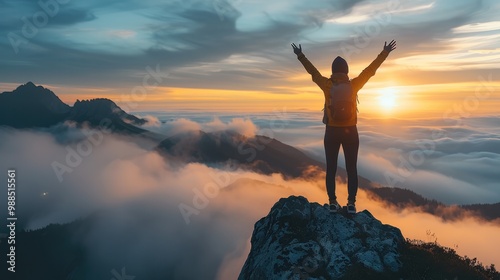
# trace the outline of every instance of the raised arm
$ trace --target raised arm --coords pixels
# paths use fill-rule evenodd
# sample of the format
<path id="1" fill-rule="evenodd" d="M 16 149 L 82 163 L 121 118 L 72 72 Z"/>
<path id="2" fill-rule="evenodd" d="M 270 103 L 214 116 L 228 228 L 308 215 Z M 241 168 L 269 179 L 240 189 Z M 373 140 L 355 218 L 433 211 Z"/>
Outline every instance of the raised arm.
<path id="1" fill-rule="evenodd" d="M 292 43 L 291 45 L 295 54 L 296 54 L 298 59 L 302 64 L 308 73 L 312 75 L 312 80 L 322 89 L 326 88 L 326 82 L 329 80 L 321 75 L 321 74 L 316 68 L 305 56 L 302 51 L 301 45 L 297 46 L 296 44 Z"/>
<path id="2" fill-rule="evenodd" d="M 392 40 L 387 46 L 387 42 L 384 43 L 384 46 L 382 51 L 372 63 L 362 71 L 360 75 L 352 80 L 353 87 L 356 91 L 361 89 L 371 77 L 375 75 L 376 71 L 381 65 L 385 60 L 388 57 L 389 53 L 396 49 L 396 41 Z"/>

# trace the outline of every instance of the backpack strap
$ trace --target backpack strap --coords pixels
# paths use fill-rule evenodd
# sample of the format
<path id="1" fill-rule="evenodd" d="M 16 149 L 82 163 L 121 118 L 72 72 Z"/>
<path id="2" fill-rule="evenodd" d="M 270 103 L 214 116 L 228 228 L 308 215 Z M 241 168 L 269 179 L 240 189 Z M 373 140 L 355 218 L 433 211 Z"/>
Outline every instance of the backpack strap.
<path id="1" fill-rule="evenodd" d="M 359 96 L 356 92 L 356 98 L 358 105 L 360 103 L 359 100 Z M 359 113 L 359 108 L 360 107 L 356 106 L 356 112 Z"/>

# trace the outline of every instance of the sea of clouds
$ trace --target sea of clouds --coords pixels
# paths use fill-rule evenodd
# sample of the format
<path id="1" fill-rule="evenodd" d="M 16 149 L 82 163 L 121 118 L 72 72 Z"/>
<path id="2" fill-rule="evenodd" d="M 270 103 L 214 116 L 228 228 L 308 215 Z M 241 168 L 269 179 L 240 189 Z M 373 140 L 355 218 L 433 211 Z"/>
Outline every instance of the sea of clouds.
<path id="1" fill-rule="evenodd" d="M 327 201 L 324 185 L 324 174 L 311 178 L 284 179 L 280 174 L 264 175 L 249 171 L 232 168 L 214 168 L 201 163 L 180 164 L 161 156 L 152 149 L 156 143 L 145 143 L 129 137 L 103 133 L 101 138 L 92 130 L 82 130 L 68 124 L 43 131 L 0 128 L 0 169 L 16 168 L 18 179 L 17 200 L 19 223 L 23 228 L 34 229 L 53 223 L 66 223 L 100 210 L 100 214 L 83 239 L 89 260 L 85 265 L 97 277 L 111 277 L 110 270 L 126 267 L 127 274 L 139 277 L 153 273 L 169 275 L 171 279 L 236 279 L 250 249 L 250 240 L 254 223 L 268 213 L 273 204 L 281 198 L 291 195 L 302 195 L 313 201 L 323 204 Z M 384 185 L 384 172 L 391 171 L 399 175 L 398 162 L 400 156 L 407 157 L 419 147 L 414 140 L 430 140 L 434 131 L 444 132 L 440 138 L 433 140 L 434 149 L 428 149 L 423 163 L 405 171 L 410 173 L 399 186 L 409 188 L 428 197 L 451 203 L 499 202 L 500 196 L 498 191 L 499 173 L 494 171 L 499 165 L 499 129 L 494 127 L 497 118 L 466 119 L 460 127 L 443 125 L 440 120 L 359 120 L 361 143 L 359 166 L 360 175 Z M 461 220 L 447 222 L 416 209 L 395 211 L 382 203 L 370 200 L 364 191 L 359 191 L 358 210 L 367 209 L 383 222 L 400 228 L 405 237 L 437 242 L 456 249 L 460 254 L 476 257 L 482 262 L 500 264 L 498 254 L 491 245 L 500 242 L 498 224 L 478 220 L 465 214 Z M 323 128 L 316 114 L 286 113 L 286 121 L 277 129 L 270 129 L 270 123 L 276 113 L 251 116 L 225 115 L 208 116 L 200 114 L 187 113 L 167 116 L 150 114 L 150 129 L 159 132 L 195 130 L 235 130 L 250 137 L 261 132 L 302 149 L 321 160 Z M 81 160 L 62 175 L 62 182 L 54 170 L 54 161 L 65 165 L 70 151 L 83 152 Z M 341 201 L 346 197 L 346 186 L 339 182 L 338 195 Z M 89 137 L 99 140 L 86 149 L 81 143 L 89 142 Z M 5 201 L 6 192 L 0 192 L 0 200 Z M 6 174 L 2 172 L 0 179 L 6 182 Z"/>
<path id="2" fill-rule="evenodd" d="M 359 175 L 382 185 L 409 189 L 430 199 L 434 199 L 449 204 L 500 203 L 500 175 L 498 167 L 500 163 L 500 129 L 498 125 L 500 116 L 484 116 L 471 118 L 457 119 L 431 118 L 427 119 L 375 119 L 359 118 L 358 123 L 360 145 L 358 165 Z M 148 115 L 159 123 L 163 120 L 163 124 L 152 129 L 161 132 L 170 131 L 197 130 L 232 129 L 246 135 L 259 134 L 268 134 L 278 140 L 303 150 L 312 157 L 325 162 L 323 142 L 324 126 L 321 122 L 321 113 L 297 112 L 286 112 L 286 109 L 279 109 L 280 118 L 287 121 L 281 123 L 280 129 L 264 129 L 271 127 L 277 113 L 261 114 L 215 114 L 211 116 L 206 114 L 189 112 L 164 113 L 150 112 Z M 341 166 L 345 165 L 342 153 L 338 159 Z"/>

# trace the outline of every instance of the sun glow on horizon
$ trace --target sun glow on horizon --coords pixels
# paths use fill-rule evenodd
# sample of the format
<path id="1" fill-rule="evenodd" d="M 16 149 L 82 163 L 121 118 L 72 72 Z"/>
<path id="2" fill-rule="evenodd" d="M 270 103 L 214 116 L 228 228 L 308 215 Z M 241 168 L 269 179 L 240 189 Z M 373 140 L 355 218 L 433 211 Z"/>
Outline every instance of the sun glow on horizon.
<path id="1" fill-rule="evenodd" d="M 379 91 L 379 96 L 378 101 L 379 99 L 379 105 L 386 110 L 390 110 L 396 106 L 396 97 L 397 89 L 393 88 L 384 88 Z"/>

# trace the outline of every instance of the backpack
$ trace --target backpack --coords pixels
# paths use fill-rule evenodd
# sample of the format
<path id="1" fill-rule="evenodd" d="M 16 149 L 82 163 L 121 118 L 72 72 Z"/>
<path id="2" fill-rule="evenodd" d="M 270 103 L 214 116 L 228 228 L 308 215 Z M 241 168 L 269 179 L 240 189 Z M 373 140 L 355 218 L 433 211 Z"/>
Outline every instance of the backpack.
<path id="1" fill-rule="evenodd" d="M 330 90 L 330 104 L 325 104 L 324 109 L 323 123 L 328 124 L 329 117 L 330 118 L 337 122 L 344 122 L 349 120 L 353 118 L 357 111 L 356 104 L 353 98 L 353 92 L 352 87 L 350 82 L 346 82 L 342 83 L 334 83 Z M 328 106 L 330 112 L 330 116 L 328 116 L 326 108 Z"/>

